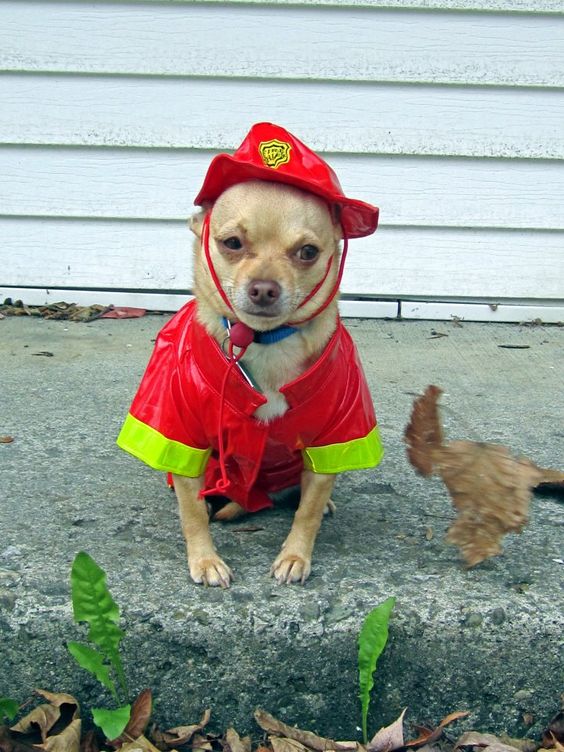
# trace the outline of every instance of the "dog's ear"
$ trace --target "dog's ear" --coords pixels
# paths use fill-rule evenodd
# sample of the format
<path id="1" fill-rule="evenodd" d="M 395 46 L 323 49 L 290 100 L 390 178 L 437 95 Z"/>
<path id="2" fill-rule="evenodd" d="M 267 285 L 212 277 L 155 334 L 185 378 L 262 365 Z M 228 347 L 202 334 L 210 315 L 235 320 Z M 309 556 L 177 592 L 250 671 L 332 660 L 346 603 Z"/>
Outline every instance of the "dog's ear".
<path id="1" fill-rule="evenodd" d="M 343 236 L 342 226 L 341 221 L 341 208 L 338 204 L 333 204 L 330 208 L 331 213 L 333 222 L 333 227 L 335 240 L 338 242 L 342 240 Z"/>
<path id="2" fill-rule="evenodd" d="M 188 223 L 189 227 L 194 234 L 201 240 L 202 229 L 203 223 L 206 216 L 209 212 L 211 208 L 212 204 L 204 204 L 200 210 L 190 217 Z"/>

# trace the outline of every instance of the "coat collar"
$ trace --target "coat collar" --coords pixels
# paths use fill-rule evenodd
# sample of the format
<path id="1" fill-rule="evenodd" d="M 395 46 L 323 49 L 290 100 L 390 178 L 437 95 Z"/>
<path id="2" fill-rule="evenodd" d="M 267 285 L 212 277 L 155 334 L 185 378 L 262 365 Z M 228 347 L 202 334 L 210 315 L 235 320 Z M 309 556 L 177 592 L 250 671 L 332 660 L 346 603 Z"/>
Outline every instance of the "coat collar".
<path id="1" fill-rule="evenodd" d="M 342 345 L 344 328 L 340 319 L 337 319 L 337 327 L 321 355 L 303 374 L 280 388 L 280 392 L 285 396 L 291 408 L 318 397 L 326 384 L 337 378 L 343 379 L 347 374 L 340 373 L 338 353 Z M 192 351 L 199 370 L 206 381 L 214 391 L 220 394 L 223 378 L 228 361 L 220 346 L 197 319 L 195 301 L 193 301 L 192 314 L 186 323 L 190 325 L 190 332 L 186 344 Z M 267 399 L 249 384 L 238 368 L 234 370 L 226 385 L 225 399 L 235 411 L 251 416 L 258 407 L 266 403 Z"/>

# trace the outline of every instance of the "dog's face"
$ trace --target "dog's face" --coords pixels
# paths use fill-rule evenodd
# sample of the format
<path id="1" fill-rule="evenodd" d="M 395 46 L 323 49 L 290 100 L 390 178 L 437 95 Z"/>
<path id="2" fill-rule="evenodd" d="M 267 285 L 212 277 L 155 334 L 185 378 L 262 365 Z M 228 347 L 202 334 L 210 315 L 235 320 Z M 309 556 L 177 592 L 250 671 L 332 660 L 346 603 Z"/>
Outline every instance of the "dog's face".
<path id="1" fill-rule="evenodd" d="M 318 197 L 284 184 L 261 181 L 250 181 L 230 187 L 218 198 L 212 209 L 209 239 L 210 254 L 217 274 L 238 318 L 256 330 L 268 330 L 306 314 L 309 303 L 296 315 L 297 308 L 326 274 L 330 259 L 339 254 L 340 226 L 333 218 L 326 203 Z M 220 314 L 228 313 L 210 278 L 199 244 L 195 268 L 195 278 L 198 298 L 204 297 Z M 331 290 L 336 277 L 338 261 L 335 257 L 323 289 Z M 194 216 L 191 227 L 200 238 L 204 213 Z"/>

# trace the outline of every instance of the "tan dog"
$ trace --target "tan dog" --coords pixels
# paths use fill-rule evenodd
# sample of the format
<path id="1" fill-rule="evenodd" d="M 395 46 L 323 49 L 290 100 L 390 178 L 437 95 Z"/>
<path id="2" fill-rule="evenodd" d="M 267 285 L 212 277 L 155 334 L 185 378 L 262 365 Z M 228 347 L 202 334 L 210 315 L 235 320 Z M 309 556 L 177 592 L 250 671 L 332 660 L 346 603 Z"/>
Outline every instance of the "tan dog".
<path id="1" fill-rule="evenodd" d="M 223 288 L 229 292 L 237 318 L 258 331 L 273 329 L 295 318 L 298 305 L 322 279 L 329 257 L 339 255 L 340 226 L 333 221 L 325 202 L 315 196 L 281 184 L 252 181 L 233 186 L 222 194 L 213 208 L 210 230 L 210 252 Z M 268 347 L 251 344 L 242 361 L 251 371 L 268 401 L 256 411 L 256 419 L 268 421 L 285 413 L 289 407 L 278 389 L 305 371 L 324 349 L 336 327 L 337 304 L 335 299 L 321 314 L 302 327 L 296 335 Z M 303 582 L 310 575 L 312 551 L 324 511 L 329 502 L 335 476 L 303 471 L 301 482 L 301 499 L 290 533 L 270 571 L 278 582 Z M 188 478 L 174 475 L 183 532 L 187 543 L 190 574 L 195 582 L 228 587 L 232 575 L 230 569 L 215 551 L 209 530 L 206 506 L 199 497 L 204 477 Z M 198 318 L 220 345 L 226 337 L 220 317 L 232 315 L 221 298 L 210 276 L 200 243 L 203 213 L 193 217 L 191 226 L 196 235 L 194 267 L 194 291 L 198 304 Z M 334 263 L 330 274 L 317 294 L 300 312 L 300 317 L 307 317 L 328 294 L 334 284 L 338 263 Z M 233 519 L 245 511 L 232 501 L 215 515 L 215 519 Z"/>
<path id="2" fill-rule="evenodd" d="M 349 239 L 369 235 L 377 228 L 378 208 L 345 196 L 334 172 L 320 157 L 279 125 L 256 123 L 234 155 L 220 154 L 213 159 L 195 203 L 202 208 L 190 224 L 195 234 L 194 283 L 195 300 L 185 305 L 160 331 L 154 351 L 118 439 L 119 446 L 158 470 L 169 471 L 176 491 L 192 580 L 206 585 L 228 587 L 233 575 L 213 546 L 204 496 L 219 495 L 231 499 L 215 516 L 222 521 L 272 506 L 272 493 L 301 484 L 301 497 L 291 529 L 270 571 L 279 583 L 304 582 L 310 573 L 313 548 L 324 510 L 332 504 L 330 497 L 337 473 L 376 466 L 382 455 L 371 398 L 353 341 L 339 320 L 336 299 Z"/>

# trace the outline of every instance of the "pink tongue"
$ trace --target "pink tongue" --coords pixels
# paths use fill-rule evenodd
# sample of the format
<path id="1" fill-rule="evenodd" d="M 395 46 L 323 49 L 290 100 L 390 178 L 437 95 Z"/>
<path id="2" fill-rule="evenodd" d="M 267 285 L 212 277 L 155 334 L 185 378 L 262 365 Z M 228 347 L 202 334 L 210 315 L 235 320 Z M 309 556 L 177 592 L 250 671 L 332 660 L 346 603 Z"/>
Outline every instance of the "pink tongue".
<path id="1" fill-rule="evenodd" d="M 241 322 L 237 322 L 231 326 L 230 334 L 230 338 L 233 345 L 240 348 L 247 348 L 254 340 L 254 330 L 247 325 Z"/>

